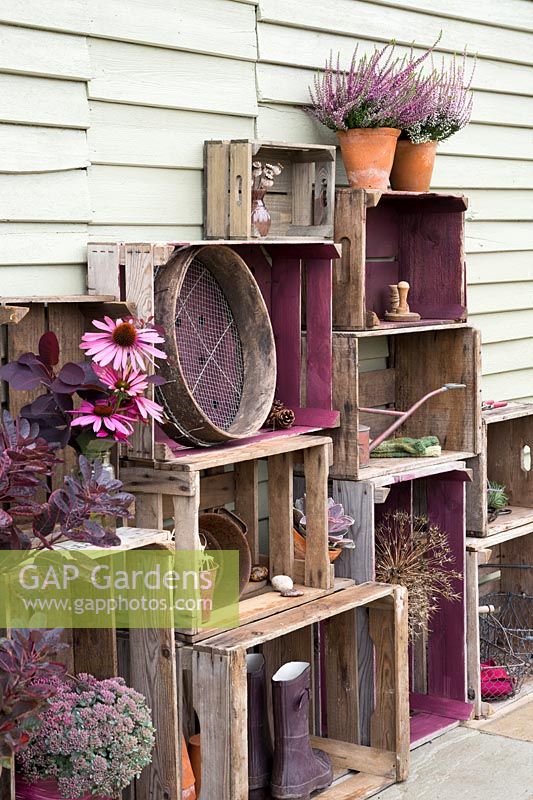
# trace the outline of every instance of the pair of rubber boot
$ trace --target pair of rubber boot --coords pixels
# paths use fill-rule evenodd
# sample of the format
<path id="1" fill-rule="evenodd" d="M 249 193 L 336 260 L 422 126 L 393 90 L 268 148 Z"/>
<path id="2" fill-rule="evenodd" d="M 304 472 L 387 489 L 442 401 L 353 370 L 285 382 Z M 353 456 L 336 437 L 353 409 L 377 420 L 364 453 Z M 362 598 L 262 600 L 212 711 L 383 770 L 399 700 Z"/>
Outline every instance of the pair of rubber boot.
<path id="1" fill-rule="evenodd" d="M 308 800 L 312 792 L 330 786 L 333 777 L 331 763 L 326 753 L 310 747 L 309 733 L 310 665 L 306 662 L 289 662 L 279 669 L 272 678 L 272 695 L 275 747 L 272 747 L 267 714 L 265 665 L 263 656 L 259 654 L 247 655 L 248 719 L 249 800 L 268 800 L 271 796 L 275 800 Z"/>

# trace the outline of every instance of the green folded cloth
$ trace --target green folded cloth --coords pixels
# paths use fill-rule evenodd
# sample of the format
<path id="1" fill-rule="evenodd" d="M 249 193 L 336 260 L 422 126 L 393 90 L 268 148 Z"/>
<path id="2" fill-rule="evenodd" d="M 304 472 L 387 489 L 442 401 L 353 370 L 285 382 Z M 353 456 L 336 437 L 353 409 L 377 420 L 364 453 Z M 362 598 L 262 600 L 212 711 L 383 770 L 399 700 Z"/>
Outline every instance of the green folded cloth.
<path id="1" fill-rule="evenodd" d="M 417 439 L 406 437 L 385 440 L 371 452 L 371 457 L 376 458 L 400 458 L 408 456 L 415 457 L 436 457 L 441 455 L 442 450 L 438 438 L 434 436 L 428 436 Z"/>

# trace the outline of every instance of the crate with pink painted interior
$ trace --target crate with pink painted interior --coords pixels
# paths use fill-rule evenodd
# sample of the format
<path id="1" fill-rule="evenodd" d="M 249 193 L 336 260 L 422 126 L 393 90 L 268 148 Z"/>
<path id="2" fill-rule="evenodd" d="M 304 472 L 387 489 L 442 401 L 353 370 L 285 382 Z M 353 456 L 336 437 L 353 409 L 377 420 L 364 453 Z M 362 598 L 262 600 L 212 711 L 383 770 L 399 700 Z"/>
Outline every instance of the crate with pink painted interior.
<path id="1" fill-rule="evenodd" d="M 218 249 L 225 252 L 230 250 L 243 260 L 255 278 L 263 297 L 269 315 L 274 337 L 277 363 L 276 397 L 295 412 L 294 434 L 338 426 L 339 414 L 332 407 L 332 342 L 331 299 L 332 259 L 339 257 L 340 248 L 330 241 L 301 239 L 293 242 L 260 242 L 256 240 L 221 242 L 213 241 L 127 244 L 119 243 L 90 244 L 88 255 L 88 272 L 89 292 L 113 293 L 135 306 L 137 316 L 145 319 L 153 316 L 155 309 L 154 295 L 159 269 L 171 270 L 177 258 L 193 248 L 197 260 L 204 253 Z M 154 459 L 154 432 L 152 426 L 146 424 L 141 432 L 133 437 L 132 457 Z M 305 383 L 301 382 L 301 330 L 304 310 L 307 322 L 306 374 Z M 302 308 L 302 294 L 306 300 Z M 305 292 L 301 291 L 305 281 Z"/>
<path id="2" fill-rule="evenodd" d="M 335 223 L 335 240 L 343 245 L 342 257 L 335 263 L 333 286 L 333 322 L 336 330 L 370 330 L 377 326 L 392 329 L 415 325 L 438 325 L 443 323 L 464 322 L 467 318 L 465 258 L 464 253 L 464 222 L 467 200 L 464 196 L 426 193 L 385 192 L 340 188 L 336 192 Z M 392 311 L 390 287 L 401 281 L 407 282 L 410 287 L 407 300 L 412 316 L 387 314 Z"/>
<path id="3" fill-rule="evenodd" d="M 453 562 L 445 567 L 459 573 L 461 577 L 453 578 L 453 588 L 458 597 L 453 601 L 439 598 L 439 608 L 430 621 L 429 632 L 421 632 L 409 648 L 410 722 L 411 746 L 415 747 L 470 718 L 473 708 L 467 689 L 466 599 L 465 590 L 465 488 L 471 480 L 471 472 L 462 459 L 438 464 L 416 463 L 414 459 L 410 470 L 403 473 L 377 476 L 369 480 L 333 480 L 332 491 L 335 498 L 343 504 L 346 513 L 356 519 L 350 534 L 355 540 L 355 550 L 345 550 L 336 562 L 336 576 L 354 579 L 358 585 L 376 579 L 376 531 L 391 513 L 404 512 L 409 518 L 423 517 L 446 533 Z M 369 742 L 374 704 L 374 658 L 366 615 L 358 613 L 358 659 L 361 684 L 359 697 L 362 741 Z"/>

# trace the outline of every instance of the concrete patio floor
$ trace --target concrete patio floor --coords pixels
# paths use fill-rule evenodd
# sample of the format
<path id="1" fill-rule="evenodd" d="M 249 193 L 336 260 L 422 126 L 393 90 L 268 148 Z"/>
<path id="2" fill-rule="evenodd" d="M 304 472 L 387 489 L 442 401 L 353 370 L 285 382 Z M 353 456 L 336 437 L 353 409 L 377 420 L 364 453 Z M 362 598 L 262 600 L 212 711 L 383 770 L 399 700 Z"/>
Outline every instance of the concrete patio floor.
<path id="1" fill-rule="evenodd" d="M 411 755 L 411 775 L 405 783 L 398 784 L 376 795 L 377 800 L 533 800 L 533 743 L 477 729 L 460 727 L 415 750 Z M 531 724 L 533 729 L 533 703 L 531 703 Z"/>

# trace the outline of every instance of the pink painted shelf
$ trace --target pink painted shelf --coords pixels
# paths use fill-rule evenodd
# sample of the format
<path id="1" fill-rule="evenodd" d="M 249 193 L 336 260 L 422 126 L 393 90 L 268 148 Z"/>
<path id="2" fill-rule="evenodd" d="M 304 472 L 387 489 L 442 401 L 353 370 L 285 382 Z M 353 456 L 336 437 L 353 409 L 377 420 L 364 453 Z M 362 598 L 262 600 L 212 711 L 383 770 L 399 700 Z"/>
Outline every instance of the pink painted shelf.
<path id="1" fill-rule="evenodd" d="M 333 316 L 334 328 L 342 330 L 363 330 L 373 328 L 367 313 L 374 312 L 380 318 L 380 328 L 390 329 L 421 325 L 435 325 L 465 321 L 467 317 L 464 241 L 464 218 L 468 200 L 461 195 L 369 191 L 337 188 L 336 199 L 335 240 L 343 244 L 343 253 L 334 270 Z M 411 287 L 408 300 L 411 310 L 419 313 L 422 320 L 400 323 L 383 321 L 389 306 L 389 284 L 396 284 L 401 280 L 408 281 Z"/>

